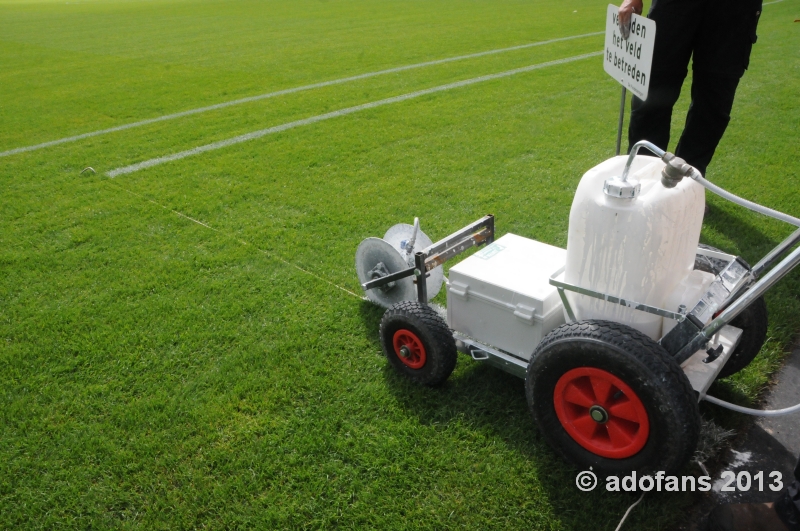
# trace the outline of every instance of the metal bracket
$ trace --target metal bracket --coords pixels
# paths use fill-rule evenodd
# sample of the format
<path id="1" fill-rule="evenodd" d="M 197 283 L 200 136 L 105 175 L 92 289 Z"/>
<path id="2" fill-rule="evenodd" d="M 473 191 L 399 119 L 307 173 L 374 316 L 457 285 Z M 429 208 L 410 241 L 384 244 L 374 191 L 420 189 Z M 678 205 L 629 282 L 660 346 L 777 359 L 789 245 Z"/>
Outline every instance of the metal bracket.
<path id="1" fill-rule="evenodd" d="M 712 334 L 707 334 L 705 328 L 707 323 L 735 301 L 744 288 L 753 280 L 753 274 L 740 258 L 730 255 L 702 250 L 704 255 L 716 258 L 728 260 L 728 264 L 716 277 L 703 296 L 688 315 L 686 320 L 674 328 L 658 342 L 681 363 L 690 357 L 698 350 L 703 348 Z"/>
<path id="2" fill-rule="evenodd" d="M 571 322 L 575 322 L 576 318 L 571 306 L 566 296 L 564 287 L 558 287 L 557 290 L 560 298 L 562 302 L 567 313 L 568 317 Z"/>
<path id="3" fill-rule="evenodd" d="M 417 288 L 417 297 L 419 302 L 427 303 L 427 283 L 419 280 L 429 277 L 429 272 L 455 256 L 473 247 L 494 242 L 494 218 L 493 214 L 489 214 L 420 251 L 414 254 L 415 266 L 362 284 L 362 289 L 367 290 L 377 288 L 398 280 L 414 275 Z"/>
<path id="4" fill-rule="evenodd" d="M 367 290 L 382 287 L 396 281 L 413 275 L 416 268 L 412 267 L 407 269 L 396 272 L 367 282 L 362 285 L 362 289 Z"/>
<path id="5" fill-rule="evenodd" d="M 469 355 L 474 359 L 488 364 L 520 378 L 525 378 L 529 362 L 508 353 L 481 343 L 455 331 L 453 334 L 458 350 Z"/>
<path id="6" fill-rule="evenodd" d="M 568 283 L 557 279 L 563 274 L 565 267 L 562 267 L 550 277 L 549 283 L 557 288 L 560 296 L 570 319 L 574 321 L 575 317 L 571 307 L 564 292 L 566 290 L 599 299 L 604 301 L 621 305 L 632 309 L 662 316 L 681 322 L 686 318 L 685 315 L 635 301 L 625 299 L 608 294 L 592 290 Z"/>
<path id="7" fill-rule="evenodd" d="M 721 330 L 717 339 L 715 348 L 719 351 L 719 355 L 712 360 L 708 360 L 708 352 L 701 348 L 681 364 L 681 368 L 686 375 L 692 387 L 698 394 L 698 401 L 704 398 L 707 391 L 718 375 L 738 345 L 742 335 L 742 330 L 731 326 L 725 326 Z"/>

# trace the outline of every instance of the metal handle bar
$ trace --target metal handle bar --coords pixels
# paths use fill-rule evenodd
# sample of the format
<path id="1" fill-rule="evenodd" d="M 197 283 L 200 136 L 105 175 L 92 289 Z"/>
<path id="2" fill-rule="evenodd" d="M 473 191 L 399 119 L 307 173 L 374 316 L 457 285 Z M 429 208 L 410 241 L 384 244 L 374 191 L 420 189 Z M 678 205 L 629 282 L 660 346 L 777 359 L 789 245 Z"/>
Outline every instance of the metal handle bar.
<path id="1" fill-rule="evenodd" d="M 754 266 L 753 266 L 752 271 L 756 277 L 761 276 L 761 273 L 768 268 L 787 250 L 792 247 L 800 241 L 800 229 L 793 233 L 771 251 Z"/>
<path id="2" fill-rule="evenodd" d="M 744 293 L 717 316 L 713 321 L 703 328 L 702 333 L 706 338 L 710 338 L 720 329 L 726 324 L 733 320 L 737 316 L 750 304 L 786 275 L 800 263 L 800 248 L 798 248 L 783 260 L 753 285 L 744 291 Z"/>

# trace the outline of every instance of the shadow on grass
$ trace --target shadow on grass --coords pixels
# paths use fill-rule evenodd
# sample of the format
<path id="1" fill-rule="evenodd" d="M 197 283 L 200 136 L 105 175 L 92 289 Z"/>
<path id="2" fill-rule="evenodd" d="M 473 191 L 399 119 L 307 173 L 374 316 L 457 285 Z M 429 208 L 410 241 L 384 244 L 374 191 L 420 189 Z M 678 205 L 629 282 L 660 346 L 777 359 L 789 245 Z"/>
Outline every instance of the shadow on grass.
<path id="1" fill-rule="evenodd" d="M 385 309 L 367 301 L 362 301 L 359 308 L 359 312 L 365 328 L 368 332 L 366 339 L 378 349 L 380 349 L 379 330 L 380 322 L 385 310 Z"/>
<path id="2" fill-rule="evenodd" d="M 529 413 L 524 390 L 524 381 L 495 368 L 474 361 L 462 353 L 455 372 L 448 381 L 438 388 L 425 388 L 412 384 L 396 373 L 387 363 L 384 372 L 387 385 L 405 411 L 417 417 L 421 423 L 445 429 L 452 423 L 468 424 L 472 430 L 482 432 L 494 440 L 501 439 L 508 448 L 534 463 L 538 484 L 564 529 L 613 529 L 628 506 L 636 500 L 638 494 L 606 492 L 604 478 L 599 478 L 598 488 L 591 492 L 580 492 L 575 485 L 576 475 L 580 470 L 564 460 L 549 447 L 539 432 Z M 649 522 L 639 522 L 632 528 L 649 529 L 658 521 L 661 526 L 675 516 L 665 514 L 674 510 L 677 495 L 681 497 L 679 505 L 689 505 L 693 500 L 693 494 L 652 493 L 639 509 L 648 508 L 636 517 L 647 515 Z M 695 471 L 684 471 L 689 475 Z"/>
<path id="3" fill-rule="evenodd" d="M 628 506 L 637 498 L 631 493 L 607 493 L 603 477 L 594 491 L 585 493 L 578 490 L 574 482 L 578 470 L 555 453 L 542 438 L 528 411 L 523 380 L 460 354 L 456 370 L 444 384 L 436 388 L 421 387 L 410 382 L 397 373 L 387 362 L 382 371 L 388 390 L 395 396 L 398 404 L 409 416 L 416 417 L 421 424 L 445 430 L 454 425 L 467 425 L 471 431 L 481 432 L 494 441 L 500 440 L 512 451 L 533 463 L 538 485 L 530 485 L 531 492 L 540 491 L 547 498 L 563 529 L 613 529 Z M 676 497 L 667 495 L 651 495 L 641 506 L 642 516 L 650 520 L 638 522 L 636 528 L 648 530 L 653 522 L 663 523 L 675 517 L 668 512 L 674 511 Z M 365 301 L 360 311 L 369 340 L 380 350 L 379 325 L 384 310 Z M 683 496 L 678 505 L 688 505 L 691 501 L 690 495 Z"/>
<path id="4" fill-rule="evenodd" d="M 749 222 L 749 216 L 741 216 L 730 209 L 739 209 L 727 203 L 723 206 L 709 202 L 709 211 L 703 221 L 704 228 L 723 236 L 735 245 L 737 249 L 721 249 L 734 254 L 740 253 L 747 254 L 746 259 L 754 264 L 756 260 L 767 254 L 768 251 L 778 245 L 779 241 L 767 235 L 756 225 Z M 715 246 L 724 247 L 723 242 L 710 242 Z"/>
<path id="5" fill-rule="evenodd" d="M 458 422 L 468 424 L 472 429 L 503 440 L 508 447 L 524 456 L 541 464 L 538 468 L 540 479 L 548 493 L 563 490 L 566 486 L 569 491 L 551 498 L 555 507 L 561 505 L 556 499 L 568 504 L 575 495 L 574 480 L 575 470 L 552 452 L 538 433 L 527 410 L 523 380 L 474 361 L 460 353 L 456 370 L 444 384 L 435 388 L 424 387 L 411 383 L 396 372 L 387 361 L 382 372 L 389 391 L 396 397 L 398 405 L 410 416 L 416 417 L 421 424 L 446 429 L 451 423 Z M 379 333 L 380 320 L 385 310 L 365 301 L 361 306 L 360 311 L 369 340 L 377 349 L 381 349 Z"/>

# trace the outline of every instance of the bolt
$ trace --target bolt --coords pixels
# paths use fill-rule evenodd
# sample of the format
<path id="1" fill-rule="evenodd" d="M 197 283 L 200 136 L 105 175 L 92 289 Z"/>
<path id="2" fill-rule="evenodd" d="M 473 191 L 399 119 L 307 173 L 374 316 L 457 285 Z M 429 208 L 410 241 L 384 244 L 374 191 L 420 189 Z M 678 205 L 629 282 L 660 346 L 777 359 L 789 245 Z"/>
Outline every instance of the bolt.
<path id="1" fill-rule="evenodd" d="M 604 423 L 608 421 L 608 414 L 605 409 L 598 405 L 594 405 L 589 410 L 591 418 L 595 421 L 599 423 Z"/>
<path id="2" fill-rule="evenodd" d="M 410 357 L 411 353 L 410 349 L 405 345 L 403 345 L 400 349 L 400 355 L 401 357 L 406 358 Z"/>

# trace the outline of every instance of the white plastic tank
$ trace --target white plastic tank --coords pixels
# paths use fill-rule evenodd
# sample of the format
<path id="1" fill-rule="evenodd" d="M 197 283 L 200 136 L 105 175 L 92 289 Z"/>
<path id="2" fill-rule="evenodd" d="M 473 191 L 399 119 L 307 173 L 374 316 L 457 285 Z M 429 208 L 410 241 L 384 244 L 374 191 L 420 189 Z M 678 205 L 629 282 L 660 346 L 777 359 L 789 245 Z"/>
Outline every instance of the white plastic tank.
<path id="1" fill-rule="evenodd" d="M 634 198 L 613 197 L 604 192 L 604 182 L 621 175 L 628 156 L 618 156 L 604 162 L 585 173 L 578 186 L 570 212 L 566 265 L 564 278 L 566 282 L 625 299 L 663 308 L 692 271 L 704 213 L 705 196 L 703 187 L 691 179 L 685 177 L 673 189 L 661 185 L 661 173 L 664 163 L 656 157 L 637 156 L 631 166 L 628 181 L 640 183 L 640 189 Z M 627 324 L 656 340 L 662 336 L 662 317 L 568 291 L 567 296 L 577 319 L 605 319 Z M 674 311 L 678 308 L 665 308 Z"/>

